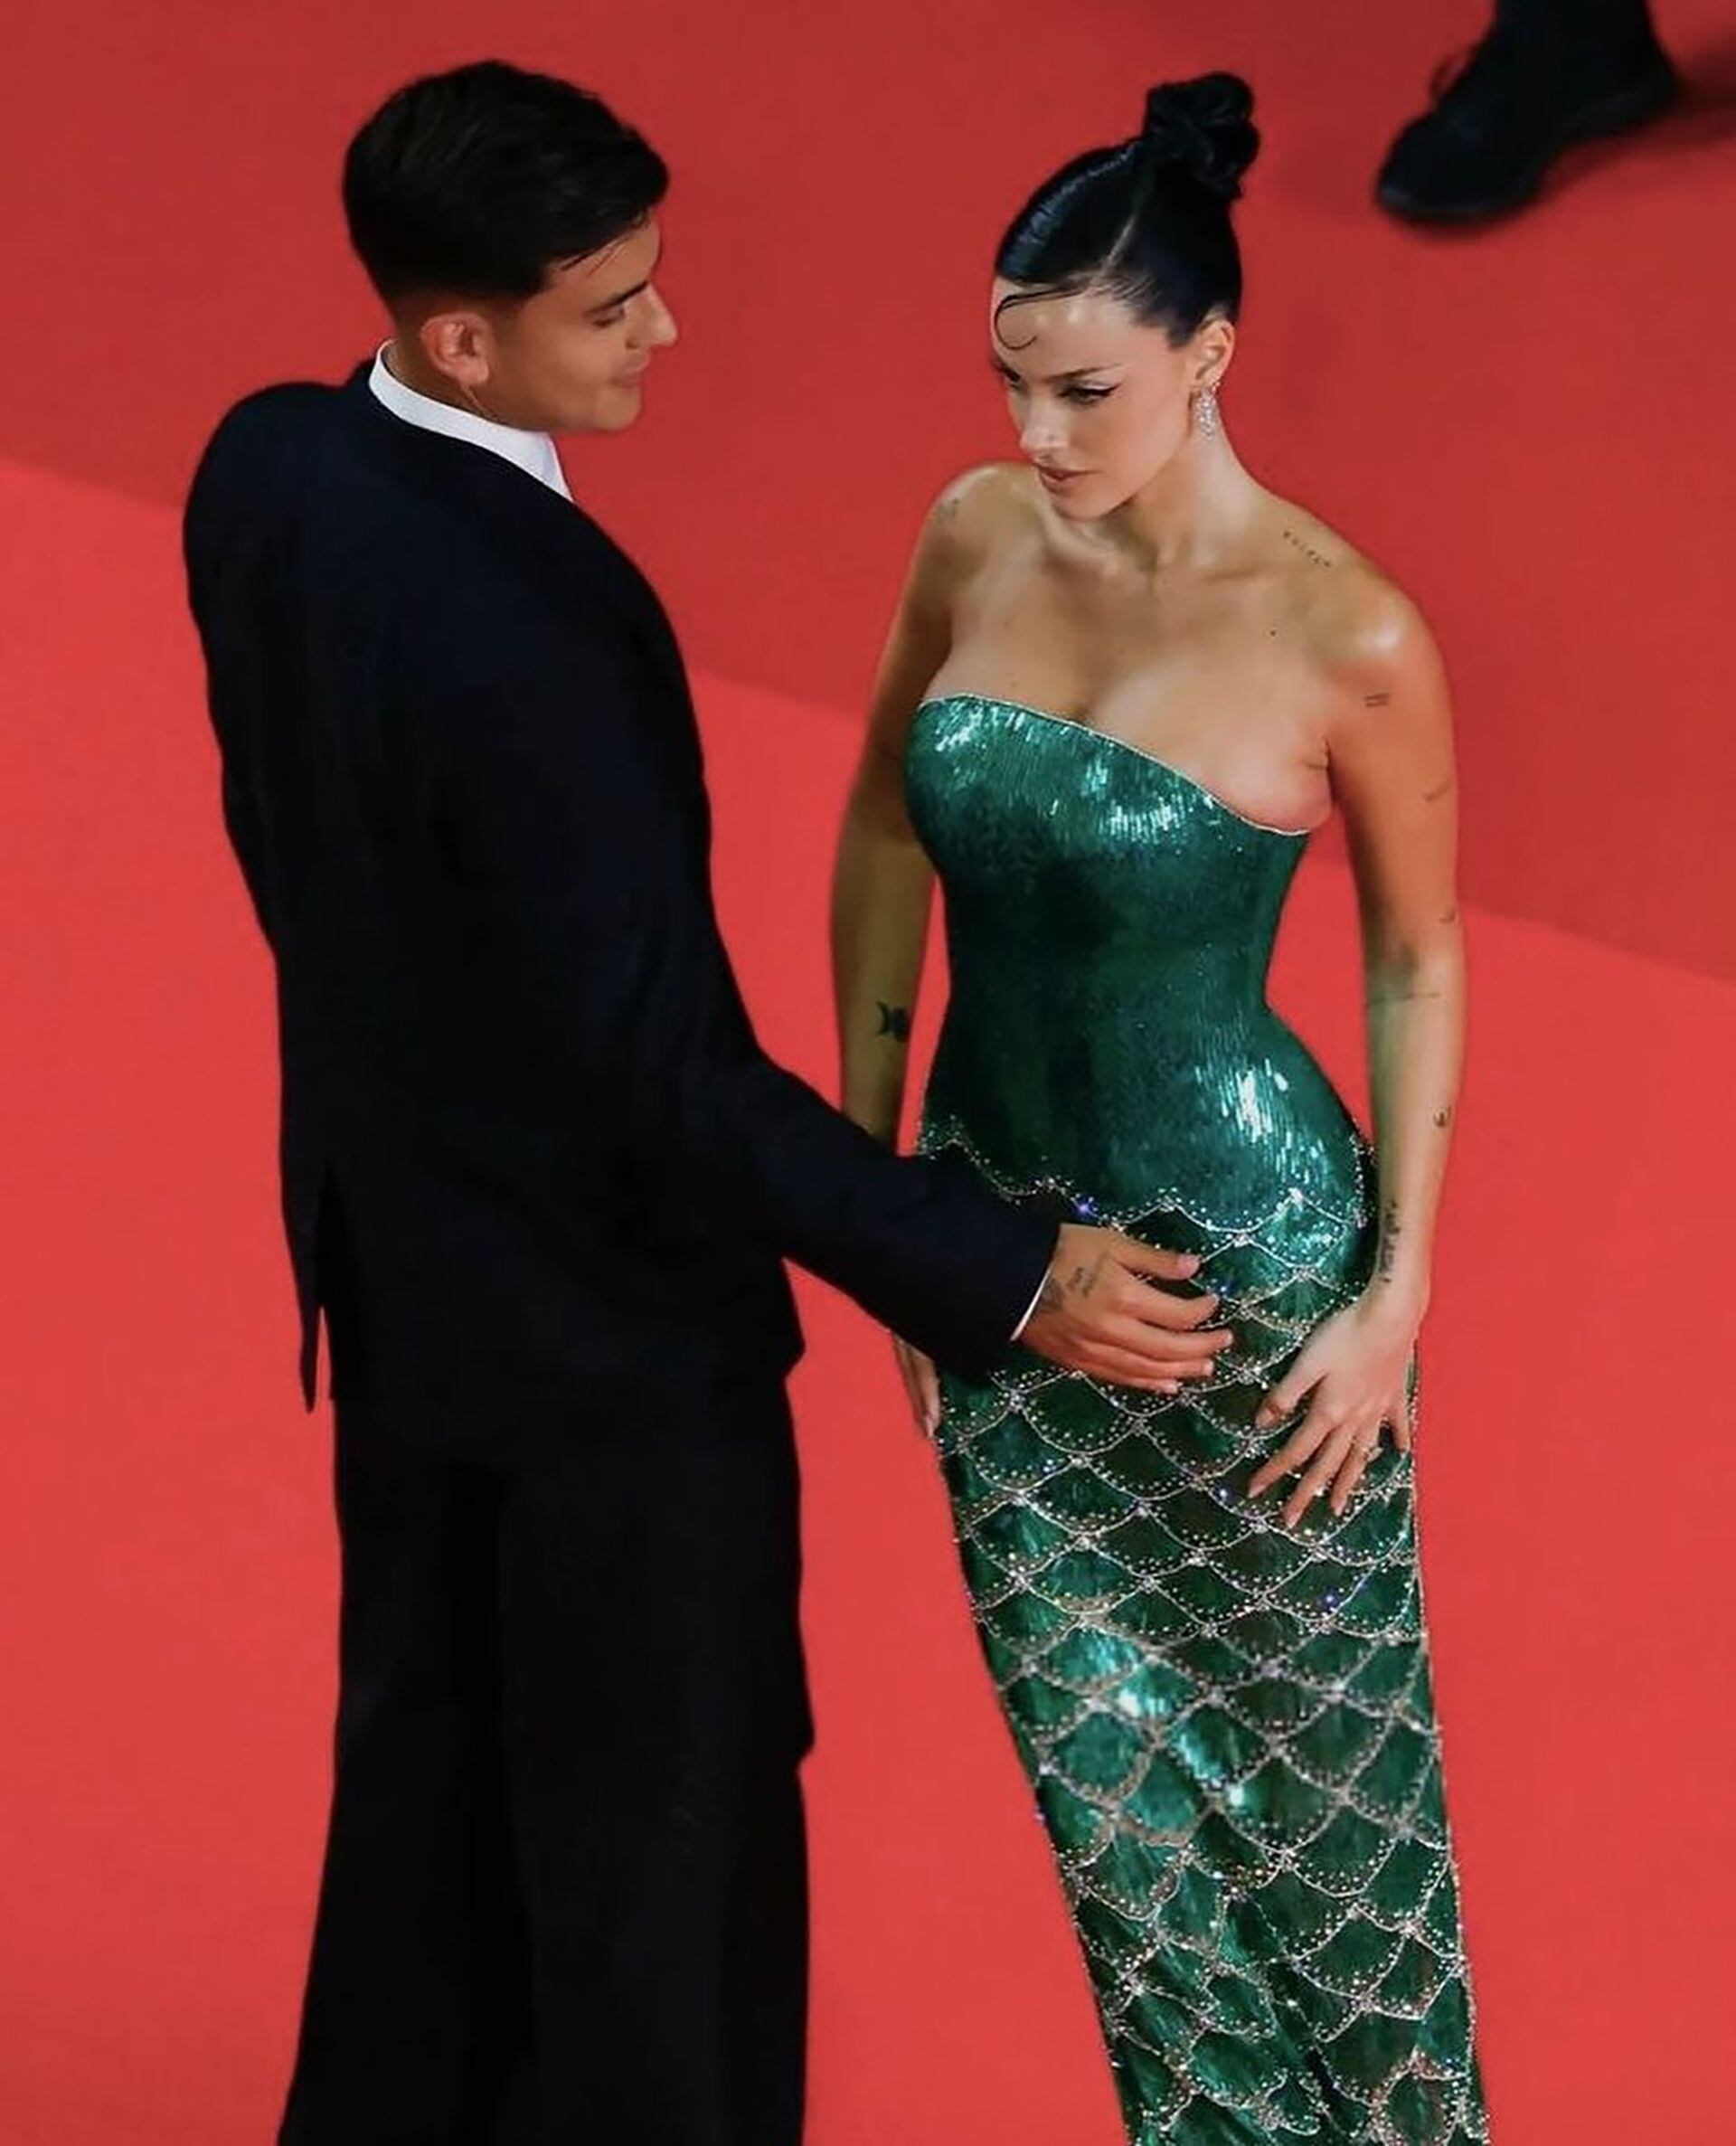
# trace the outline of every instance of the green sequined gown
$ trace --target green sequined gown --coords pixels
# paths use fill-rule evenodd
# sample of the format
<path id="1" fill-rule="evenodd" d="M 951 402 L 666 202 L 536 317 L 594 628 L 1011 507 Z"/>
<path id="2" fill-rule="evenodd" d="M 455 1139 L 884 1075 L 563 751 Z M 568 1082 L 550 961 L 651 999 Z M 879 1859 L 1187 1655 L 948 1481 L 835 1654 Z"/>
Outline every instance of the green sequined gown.
<path id="1" fill-rule="evenodd" d="M 1203 2146 L 1456 2146 L 1486 2137 L 1420 1590 L 1410 1459 L 1385 1444 L 1342 1518 L 1321 1499 L 1294 1533 L 1242 1491 L 1254 1465 L 1288 1433 L 1251 1428 L 1260 1396 L 1312 1327 L 1364 1284 L 1375 1242 L 1373 1156 L 1329 1082 L 1263 995 L 1272 941 L 1307 837 L 1246 819 L 1182 772 L 1126 743 L 1017 702 L 953 694 L 926 701 L 913 722 L 905 766 L 910 810 L 944 888 L 952 990 L 922 1116 L 922 1149 L 963 1149 L 1004 1192 L 1062 1200 L 1077 1215 L 1202 1257 L 1238 1338 L 1208 1381 L 1166 1399 L 1067 1374 L 1014 1346 L 983 1380 L 945 1377 L 939 1446 L 979 1636 L 1054 1849 L 1097 2000 L 1130 2141 Z"/>

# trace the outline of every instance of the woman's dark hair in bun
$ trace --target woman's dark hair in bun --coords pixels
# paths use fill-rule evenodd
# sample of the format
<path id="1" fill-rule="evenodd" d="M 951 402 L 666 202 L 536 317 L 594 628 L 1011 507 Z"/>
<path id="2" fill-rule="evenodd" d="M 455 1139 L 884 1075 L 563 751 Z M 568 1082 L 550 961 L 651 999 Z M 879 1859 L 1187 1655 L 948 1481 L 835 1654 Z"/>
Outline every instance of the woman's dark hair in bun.
<path id="1" fill-rule="evenodd" d="M 1260 147 L 1249 85 L 1234 75 L 1220 72 L 1155 87 L 1146 97 L 1143 130 L 1127 141 L 1078 156 L 1043 182 L 1010 224 L 995 256 L 998 277 L 1051 293 L 1099 288 L 1124 302 L 1141 322 L 1161 326 L 1178 348 L 1214 313 L 1236 319 L 1242 290 L 1241 256 L 1229 209 Z"/>

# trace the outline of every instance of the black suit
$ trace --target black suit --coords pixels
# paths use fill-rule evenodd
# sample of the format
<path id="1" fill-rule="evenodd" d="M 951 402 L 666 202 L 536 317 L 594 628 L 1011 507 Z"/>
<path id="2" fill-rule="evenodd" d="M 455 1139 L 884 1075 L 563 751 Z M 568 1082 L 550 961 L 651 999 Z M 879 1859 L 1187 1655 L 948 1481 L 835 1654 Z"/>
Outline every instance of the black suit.
<path id="1" fill-rule="evenodd" d="M 303 1316 L 303 1388 L 311 1404 L 319 1308 L 330 1336 L 345 1578 L 337 1787 L 300 2056 L 284 2137 L 304 2146 L 544 2139 L 775 2146 L 798 2129 L 802 1923 L 797 1761 L 809 1735 L 796 1621 L 795 1475 L 781 1381 L 801 1346 L 780 1258 L 807 1264 L 941 1360 L 968 1366 L 1004 1344 L 1050 1256 L 1052 1224 L 1002 1207 L 960 1168 L 892 1158 L 759 1051 L 718 936 L 707 883 L 708 818 L 696 733 L 678 649 L 649 584 L 586 515 L 486 449 L 413 428 L 377 403 L 362 367 L 344 389 L 288 385 L 249 398 L 219 426 L 193 484 L 185 528 L 192 601 L 206 655 L 227 820 L 279 980 L 284 1210 Z"/>

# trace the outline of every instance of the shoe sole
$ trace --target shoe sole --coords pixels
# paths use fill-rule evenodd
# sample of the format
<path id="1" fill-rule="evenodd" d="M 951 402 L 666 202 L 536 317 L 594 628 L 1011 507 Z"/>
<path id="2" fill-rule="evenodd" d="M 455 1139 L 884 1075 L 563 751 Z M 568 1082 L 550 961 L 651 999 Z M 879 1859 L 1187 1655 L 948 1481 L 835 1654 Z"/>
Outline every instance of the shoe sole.
<path id="1" fill-rule="evenodd" d="M 1376 200 L 1382 208 L 1410 222 L 1448 223 L 1485 221 L 1520 209 L 1536 197 L 1551 167 L 1566 150 L 1584 143 L 1626 133 L 1660 116 L 1676 101 L 1681 90 L 1680 78 L 1668 64 L 1616 95 L 1587 108 L 1559 129 L 1547 148 L 1510 190 L 1476 203 L 1443 206 L 1424 202 L 1384 181 L 1376 186 Z"/>

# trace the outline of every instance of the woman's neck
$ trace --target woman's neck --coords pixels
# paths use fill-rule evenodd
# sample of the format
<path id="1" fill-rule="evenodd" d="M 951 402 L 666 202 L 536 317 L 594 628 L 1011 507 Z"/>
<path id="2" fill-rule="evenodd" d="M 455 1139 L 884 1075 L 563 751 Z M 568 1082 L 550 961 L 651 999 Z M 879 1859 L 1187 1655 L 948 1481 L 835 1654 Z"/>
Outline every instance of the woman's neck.
<path id="1" fill-rule="evenodd" d="M 1130 571 L 1149 575 L 1182 565 L 1207 565 L 1222 555 L 1246 527 L 1261 490 L 1241 463 L 1224 434 L 1205 438 L 1194 434 L 1139 492 L 1083 532 L 1113 561 Z"/>

